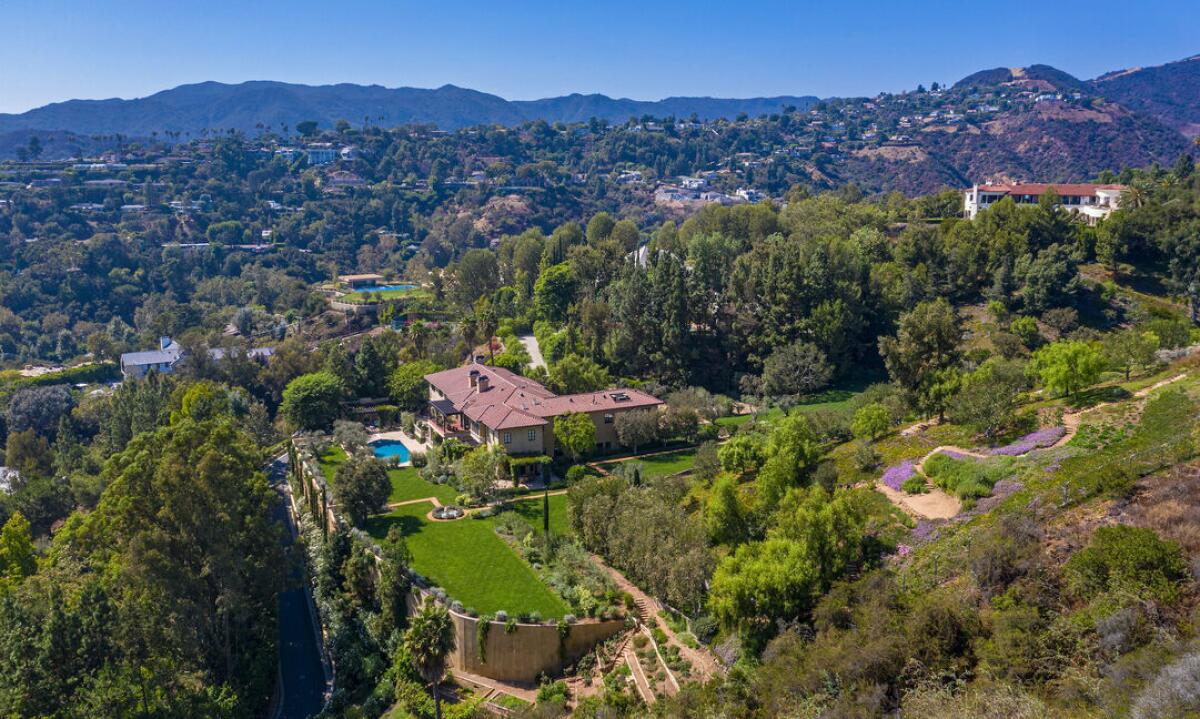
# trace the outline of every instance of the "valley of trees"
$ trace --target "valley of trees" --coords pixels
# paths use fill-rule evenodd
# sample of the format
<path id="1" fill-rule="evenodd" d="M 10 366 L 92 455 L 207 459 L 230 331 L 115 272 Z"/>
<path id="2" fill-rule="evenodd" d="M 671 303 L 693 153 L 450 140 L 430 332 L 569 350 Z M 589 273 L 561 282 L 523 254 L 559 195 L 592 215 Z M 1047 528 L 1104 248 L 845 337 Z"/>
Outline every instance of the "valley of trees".
<path id="1" fill-rule="evenodd" d="M 1123 172 L 1128 203 L 1099 226 L 1084 225 L 1046 196 L 1034 207 L 1002 201 L 971 222 L 956 218 L 961 194 L 864 196 L 853 187 L 814 193 L 782 169 L 771 181 L 787 202 L 707 207 L 681 221 L 632 211 L 597 186 L 578 202 L 556 162 L 573 151 L 548 124 L 526 130 L 547 153 L 535 165 L 494 169 L 563 197 L 499 234 L 495 247 L 436 190 L 463 148 L 379 131 L 360 137 L 372 173 L 405 184 L 422 168 L 429 187 L 326 197 L 279 160 L 265 160 L 238 138 L 216 140 L 211 162 L 173 170 L 163 195 L 210 194 L 210 205 L 187 223 L 171 217 L 133 232 L 97 232 L 59 196 L 14 194 L 0 216 L 0 349 L 11 370 L 0 373 L 4 464 L 17 473 L 0 504 L 0 714 L 18 716 L 253 717 L 267 709 L 276 679 L 275 598 L 302 552 L 283 549 L 263 464 L 292 432 L 339 432 L 344 444 L 361 444 L 361 428 L 346 428 L 358 399 L 383 400 L 397 414 L 421 410 L 425 373 L 459 365 L 485 343 L 484 359 L 570 394 L 626 383 L 665 398 L 665 412 L 624 417 L 615 430 L 633 451 L 675 443 L 697 448 L 691 473 L 645 478 L 635 464 L 603 474 L 584 469 L 595 439 L 561 419 L 571 537 L 690 619 L 689 631 L 729 662 L 729 674 L 645 708 L 618 685 L 579 704 L 577 716 L 1049 716 L 1170 716 L 1196 685 L 1194 538 L 1137 505 L 1142 478 L 1193 458 L 1196 394 L 1188 382 L 1150 397 L 1115 429 L 1024 482 L 1020 503 L 988 502 L 993 487 L 939 479 L 964 503 L 965 519 L 930 533 L 872 488 L 884 467 L 928 445 L 901 446 L 900 428 L 924 419 L 960 442 L 998 450 L 1089 402 L 1134 402 L 1135 382 L 1158 377 L 1164 354 L 1197 343 L 1187 306 L 1200 261 L 1200 179 L 1191 160 Z M 425 683 L 440 683 L 445 619 L 435 607 L 406 618 L 407 549 L 390 536 L 378 579 L 348 536 L 336 532 L 310 551 L 318 601 L 336 631 L 339 690 L 327 716 L 380 716 L 388 709 L 429 716 Z M 419 283 L 415 296 L 380 302 L 381 321 L 332 311 L 314 284 L 356 267 Z M 107 386 L 120 352 L 154 346 L 159 336 L 175 337 L 189 351 L 175 373 Z M 387 501 L 386 472 L 379 464 L 347 462 L 334 483 L 356 526 Z M 268 254 L 230 248 L 268 227 L 265 186 L 281 186 L 284 205 L 301 207 L 272 226 L 286 240 Z M 668 173 L 685 172 L 704 144 L 673 152 L 626 136 L 605 161 L 645 152 Z M 1103 503 L 1119 521 L 1063 537 L 1058 526 Z M 35 359 L 73 364 L 61 374 L 24 377 L 15 368 Z M 473 153 L 531 140 L 480 129 Z M 167 246 L 202 228 L 211 246 L 194 252 Z M 534 334 L 548 366 L 536 368 L 517 336 Z M 489 456 L 470 454 L 465 473 L 495 475 Z M 524 716 L 559 716 L 566 705 L 547 700 Z M 248 358 L 247 347 L 273 345 L 269 361 Z M 411 235 L 414 248 L 374 229 Z M 1194 508 L 1186 481 L 1175 500 Z"/>

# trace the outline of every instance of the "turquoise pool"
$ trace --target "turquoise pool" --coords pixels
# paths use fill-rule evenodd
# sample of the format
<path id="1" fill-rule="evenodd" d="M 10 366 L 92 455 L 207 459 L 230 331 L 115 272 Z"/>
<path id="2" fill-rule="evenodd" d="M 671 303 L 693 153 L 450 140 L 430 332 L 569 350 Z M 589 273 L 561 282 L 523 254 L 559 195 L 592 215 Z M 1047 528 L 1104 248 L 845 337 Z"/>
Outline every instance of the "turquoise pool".
<path id="1" fill-rule="evenodd" d="M 370 443 L 372 447 L 374 455 L 378 458 L 387 461 L 395 460 L 402 463 L 408 462 L 410 458 L 408 448 L 401 442 L 394 440 L 378 440 Z"/>
<path id="2" fill-rule="evenodd" d="M 355 288 L 354 292 L 370 292 L 374 293 L 379 292 L 416 289 L 416 285 L 410 284 L 388 284 L 386 285 L 379 285 L 367 287 Z"/>

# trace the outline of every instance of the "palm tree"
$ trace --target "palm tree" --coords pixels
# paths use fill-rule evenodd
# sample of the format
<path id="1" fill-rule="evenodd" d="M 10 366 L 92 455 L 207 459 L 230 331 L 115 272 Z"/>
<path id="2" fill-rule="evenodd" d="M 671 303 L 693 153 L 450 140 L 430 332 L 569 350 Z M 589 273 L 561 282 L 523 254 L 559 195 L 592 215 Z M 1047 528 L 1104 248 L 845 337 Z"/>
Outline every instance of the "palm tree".
<path id="1" fill-rule="evenodd" d="M 441 719 L 439 686 L 445 674 L 448 655 L 455 649 L 454 627 L 450 616 L 445 607 L 428 598 L 422 608 L 411 620 L 410 627 L 405 635 L 405 646 L 423 679 L 431 683 L 435 702 L 435 718 Z"/>

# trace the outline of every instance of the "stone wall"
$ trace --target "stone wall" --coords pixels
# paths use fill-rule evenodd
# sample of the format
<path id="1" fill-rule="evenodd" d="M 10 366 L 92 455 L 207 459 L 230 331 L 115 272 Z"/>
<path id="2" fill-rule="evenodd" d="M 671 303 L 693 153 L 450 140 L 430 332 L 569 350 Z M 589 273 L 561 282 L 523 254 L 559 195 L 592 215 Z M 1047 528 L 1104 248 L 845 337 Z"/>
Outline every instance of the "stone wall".
<path id="1" fill-rule="evenodd" d="M 496 621 L 490 622 L 483 661 L 478 648 L 478 626 L 482 620 L 450 611 L 456 634 L 456 647 L 448 662 L 450 667 L 497 680 L 534 683 L 542 674 L 554 676 L 603 641 L 625 630 L 626 624 L 624 620 L 578 622 L 570 625 L 565 639 L 561 640 L 558 626 L 551 624 L 517 624 L 512 632 L 505 632 L 505 623 Z M 410 610 L 415 612 L 419 608 L 420 595 L 414 593 L 410 598 Z"/>

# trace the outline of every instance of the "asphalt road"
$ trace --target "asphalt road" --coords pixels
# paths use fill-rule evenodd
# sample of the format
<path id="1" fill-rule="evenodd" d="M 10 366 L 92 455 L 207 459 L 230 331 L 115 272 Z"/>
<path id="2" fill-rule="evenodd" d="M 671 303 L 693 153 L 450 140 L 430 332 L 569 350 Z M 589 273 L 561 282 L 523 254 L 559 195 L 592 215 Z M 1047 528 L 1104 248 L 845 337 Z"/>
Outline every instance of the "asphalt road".
<path id="1" fill-rule="evenodd" d="M 281 698 L 274 719 L 305 719 L 319 713 L 323 706 L 326 684 L 316 632 L 302 571 L 297 565 L 289 578 L 290 588 L 280 593 L 278 600 L 278 636 L 281 688 Z M 287 463 L 285 458 L 274 461 L 270 468 L 270 478 L 278 497 L 273 513 L 276 520 L 286 526 L 284 545 L 292 544 L 293 530 L 286 506 L 287 498 L 283 488 Z"/>

